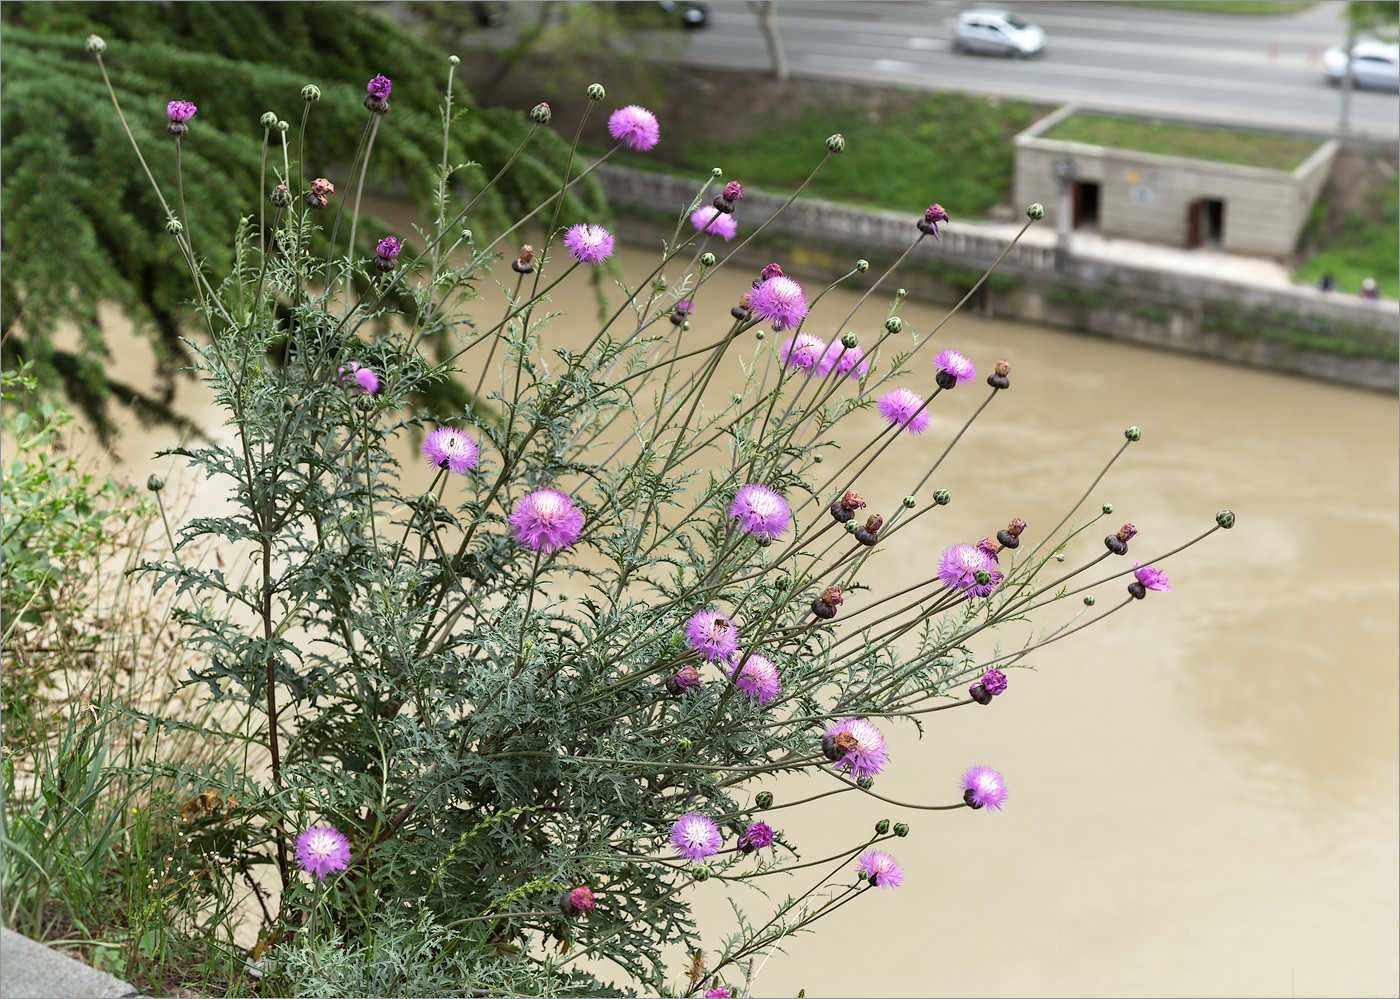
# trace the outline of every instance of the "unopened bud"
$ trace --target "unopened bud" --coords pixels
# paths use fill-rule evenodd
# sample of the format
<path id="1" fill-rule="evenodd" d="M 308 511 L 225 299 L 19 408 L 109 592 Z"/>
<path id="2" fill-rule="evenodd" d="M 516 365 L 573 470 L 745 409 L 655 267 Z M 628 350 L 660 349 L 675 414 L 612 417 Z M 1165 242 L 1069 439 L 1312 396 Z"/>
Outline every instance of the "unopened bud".
<path id="1" fill-rule="evenodd" d="M 530 120 L 536 124 L 545 125 L 549 124 L 552 116 L 550 106 L 546 102 L 541 102 L 532 108 L 529 114 Z"/>
<path id="2" fill-rule="evenodd" d="M 831 154 L 838 154 L 844 151 L 846 143 L 844 137 L 840 132 L 830 136 L 826 140 L 826 147 Z"/>
<path id="3" fill-rule="evenodd" d="M 992 578 L 989 570 L 985 569 L 978 569 L 974 574 L 974 578 L 977 584 L 981 586 L 985 586 L 991 583 Z"/>
<path id="4" fill-rule="evenodd" d="M 85 41 L 85 50 L 90 54 L 99 55 L 105 52 L 107 46 L 105 40 L 96 34 L 90 34 Z"/>
<path id="5" fill-rule="evenodd" d="M 260 125 L 266 130 L 270 130 L 276 127 L 278 119 L 274 112 L 268 111 L 261 115 L 259 121 Z"/>
<path id="6" fill-rule="evenodd" d="M 890 823 L 888 819 L 880 819 L 875 825 L 875 830 L 878 835 L 884 835 L 888 833 L 890 828 Z"/>
<path id="7" fill-rule="evenodd" d="M 1101 507 L 1103 514 L 1108 515 L 1112 513 L 1114 508 L 1112 502 L 1104 502 Z"/>
<path id="8" fill-rule="evenodd" d="M 713 267 L 717 261 L 715 254 L 707 251 L 701 255 L 699 262 L 701 266 L 706 268 Z"/>
<path id="9" fill-rule="evenodd" d="M 291 205 L 293 199 L 288 187 L 284 184 L 278 184 L 270 196 L 271 203 L 276 207 L 283 208 Z"/>
<path id="10" fill-rule="evenodd" d="M 157 474 L 153 474 L 148 477 L 146 485 L 148 490 L 154 492 L 159 492 L 164 488 L 165 484 L 163 477 Z"/>
<path id="11" fill-rule="evenodd" d="M 177 236 L 181 234 L 184 228 L 182 223 L 178 219 L 170 218 L 165 222 L 165 228 L 168 234 Z"/>
<path id="12" fill-rule="evenodd" d="M 949 491 L 945 489 L 939 489 L 934 492 L 933 497 L 935 504 L 941 506 L 946 505 L 950 502 L 951 496 Z"/>
<path id="13" fill-rule="evenodd" d="M 289 123 L 285 120 L 279 119 L 276 126 L 280 133 L 281 133 L 285 136 L 289 129 Z"/>
<path id="14" fill-rule="evenodd" d="M 1217 513 L 1216 518 L 1216 522 L 1220 528 L 1228 530 L 1234 526 L 1236 519 L 1234 512 L 1228 509 L 1224 509 Z"/>
<path id="15" fill-rule="evenodd" d="M 864 273 L 869 270 L 870 264 L 868 260 L 862 258 L 857 260 L 855 263 L 855 270 L 859 273 Z"/>
<path id="16" fill-rule="evenodd" d="M 589 85 L 586 92 L 589 99 L 594 102 L 602 101 L 606 96 L 606 91 L 602 84 L 595 83 Z"/>
<path id="17" fill-rule="evenodd" d="M 697 865 L 693 868 L 692 875 L 695 881 L 700 882 L 707 881 L 711 873 L 707 865 Z"/>
<path id="18" fill-rule="evenodd" d="M 1135 426 L 1131 426 L 1124 431 L 1127 441 L 1134 442 L 1141 440 L 1141 432 L 1139 428 Z"/>
<path id="19" fill-rule="evenodd" d="M 858 346 L 859 340 L 857 334 L 851 330 L 841 336 L 841 342 L 844 348 L 848 350 L 853 350 Z"/>
<path id="20" fill-rule="evenodd" d="M 898 334 L 903 329 L 903 320 L 898 316 L 891 316 L 885 321 L 884 326 L 885 330 L 891 334 Z"/>
<path id="21" fill-rule="evenodd" d="M 755 803 L 759 809 L 767 809 L 771 807 L 773 803 L 774 797 L 772 793 L 767 791 L 763 791 L 758 794 L 755 799 Z"/>
<path id="22" fill-rule="evenodd" d="M 864 790 L 870 790 L 874 784 L 874 778 L 871 776 L 862 776 L 857 781 L 857 786 Z"/>
<path id="23" fill-rule="evenodd" d="M 455 54 L 449 56 L 448 60 L 450 65 L 455 67 L 460 64 L 460 58 Z"/>
<path id="24" fill-rule="evenodd" d="M 893 830 L 895 836 L 903 838 L 909 834 L 910 828 L 908 824 L 903 822 L 894 823 Z"/>
<path id="25" fill-rule="evenodd" d="M 1096 601 L 1096 597 L 1092 594 L 1088 594 L 1083 598 L 1083 602 L 1086 607 L 1091 607 L 1095 605 Z"/>
<path id="26" fill-rule="evenodd" d="M 315 103 L 320 101 L 322 96 L 320 88 L 313 84 L 308 84 L 301 89 L 301 96 L 304 101 L 308 103 Z"/>
<path id="27" fill-rule="evenodd" d="M 906 508 L 911 509 L 915 507 L 917 502 L 915 496 L 910 495 L 903 498 L 902 505 Z"/>
<path id="28" fill-rule="evenodd" d="M 1036 221 L 1043 219 L 1045 215 L 1045 210 L 1043 205 L 1039 203 L 1033 203 L 1026 208 L 1026 213 L 1029 218 Z"/>

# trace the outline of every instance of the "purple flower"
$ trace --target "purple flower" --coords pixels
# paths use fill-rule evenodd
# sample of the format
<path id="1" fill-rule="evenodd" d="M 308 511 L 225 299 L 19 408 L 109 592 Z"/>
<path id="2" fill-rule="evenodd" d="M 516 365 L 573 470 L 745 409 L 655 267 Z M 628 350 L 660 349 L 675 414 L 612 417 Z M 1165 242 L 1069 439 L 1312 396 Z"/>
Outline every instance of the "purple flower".
<path id="1" fill-rule="evenodd" d="M 728 988 L 722 987 L 708 989 L 705 994 L 705 999 L 729 999 L 733 995 Z"/>
<path id="2" fill-rule="evenodd" d="M 708 206 L 702 206 L 690 214 L 690 221 L 696 230 L 721 236 L 726 242 L 732 240 L 737 233 L 737 222 L 733 216 Z"/>
<path id="3" fill-rule="evenodd" d="M 937 372 L 936 379 L 941 388 L 951 388 L 956 384 L 962 384 L 975 378 L 976 369 L 971 361 L 955 350 L 945 349 L 937 354 L 932 363 Z"/>
<path id="4" fill-rule="evenodd" d="M 788 505 L 781 495 L 769 487 L 759 484 L 747 484 L 737 490 L 729 509 L 729 516 L 740 520 L 741 529 L 763 540 L 771 541 L 783 533 L 788 527 L 791 515 Z"/>
<path id="5" fill-rule="evenodd" d="M 323 880 L 328 874 L 347 868 L 350 860 L 350 845 L 348 839 L 331 824 L 309 827 L 298 835 L 295 841 L 295 858 L 302 868 L 309 872 L 318 880 Z"/>
<path id="6" fill-rule="evenodd" d="M 816 367 L 816 374 L 825 377 L 834 367 L 839 376 L 862 377 L 868 372 L 868 363 L 864 358 L 863 349 L 859 346 L 848 348 L 839 340 L 833 340 L 827 347 Z"/>
<path id="7" fill-rule="evenodd" d="M 576 888 L 567 893 L 561 901 L 560 909 L 568 919 L 579 914 L 593 911 L 596 907 L 595 898 L 590 888 L 585 885 Z"/>
<path id="8" fill-rule="evenodd" d="M 569 228 L 564 239 L 564 244 L 574 258 L 582 264 L 597 265 L 612 256 L 614 249 L 614 238 L 604 227 L 590 224 L 576 224 Z"/>
<path id="9" fill-rule="evenodd" d="M 844 771 L 857 780 L 879 774 L 887 761 L 887 752 L 882 733 L 875 725 L 865 718 L 845 718 L 827 728 L 823 741 L 823 747 L 828 756 L 836 760 L 833 770 Z M 827 752 L 828 740 L 831 748 Z"/>
<path id="10" fill-rule="evenodd" d="M 372 96 L 381 99 L 387 99 L 391 92 L 393 84 L 391 80 L 380 73 L 367 82 L 367 93 Z"/>
<path id="11" fill-rule="evenodd" d="M 968 591 L 971 595 L 980 597 L 989 595 L 1001 578 L 995 562 L 977 545 L 957 544 L 944 550 L 940 561 L 939 576 L 947 589 L 959 589 Z M 982 584 L 977 581 L 976 575 L 979 570 L 986 570 L 990 576 L 989 582 Z"/>
<path id="12" fill-rule="evenodd" d="M 774 838 L 774 832 L 768 824 L 762 821 L 755 821 L 748 826 L 739 841 L 741 846 L 753 849 L 760 849 L 768 846 Z"/>
<path id="13" fill-rule="evenodd" d="M 722 838 L 719 828 L 713 820 L 704 814 L 696 812 L 688 812 L 679 817 L 672 826 L 670 839 L 673 849 L 681 856 L 694 861 L 698 861 L 717 854 L 722 843 Z"/>
<path id="14" fill-rule="evenodd" d="M 177 100 L 167 103 L 167 114 L 169 121 L 182 123 L 188 121 L 197 111 L 196 105 L 191 102 L 183 100 Z"/>
<path id="15" fill-rule="evenodd" d="M 921 434 L 929 426 L 931 419 L 930 415 L 924 407 L 925 400 L 916 393 L 906 388 L 901 387 L 890 390 L 880 397 L 877 404 L 879 411 L 888 422 L 896 426 L 904 426 L 912 434 Z"/>
<path id="16" fill-rule="evenodd" d="M 346 385 L 353 383 L 364 394 L 372 395 L 378 393 L 380 386 L 380 379 L 375 371 L 356 362 L 350 362 L 347 366 L 340 367 L 338 373 L 341 384 Z"/>
<path id="17" fill-rule="evenodd" d="M 686 623 L 685 630 L 689 647 L 711 661 L 726 660 L 737 650 L 738 640 L 737 627 L 717 610 L 703 609 L 692 615 Z"/>
<path id="18" fill-rule="evenodd" d="M 802 370 L 810 374 L 824 357 L 827 349 L 826 341 L 812 334 L 800 333 L 793 337 L 787 338 L 781 346 L 779 353 L 780 358 L 786 366 Z"/>
<path id="19" fill-rule="evenodd" d="M 744 662 L 734 681 L 735 687 L 760 705 L 766 705 L 776 698 L 781 688 L 778 670 L 775 664 L 765 657 L 757 654 L 744 654 L 735 652 L 731 662 L 735 664 Z M 733 673 L 732 665 L 729 673 Z"/>
<path id="20" fill-rule="evenodd" d="M 1134 562 L 1134 575 L 1137 581 L 1149 590 L 1165 592 L 1172 592 L 1166 573 L 1151 566 L 1143 566 L 1139 567 L 1139 563 Z"/>
<path id="21" fill-rule="evenodd" d="M 776 332 L 795 327 L 807 316 L 809 310 L 802 287 L 798 282 L 784 275 L 778 275 L 766 279 L 750 292 L 750 311 L 759 319 L 769 321 Z"/>
<path id="22" fill-rule="evenodd" d="M 873 887 L 884 888 L 895 888 L 900 886 L 904 879 L 904 870 L 892 856 L 884 851 L 871 850 L 861 855 L 857 863 L 857 871 L 866 873 L 868 881 Z"/>
<path id="23" fill-rule="evenodd" d="M 427 434 L 421 449 L 427 460 L 437 468 L 446 467 L 451 473 L 463 474 L 476 467 L 479 455 L 479 448 L 475 440 L 456 428 L 442 427 Z"/>
<path id="24" fill-rule="evenodd" d="M 401 250 L 401 242 L 397 237 L 391 236 L 386 236 L 378 241 L 376 247 L 376 252 L 378 256 L 389 260 L 395 259 L 399 254 Z"/>
<path id="25" fill-rule="evenodd" d="M 987 693 L 994 696 L 1004 692 L 1008 686 L 1007 678 L 1002 671 L 992 668 L 985 672 L 980 681 Z"/>
<path id="26" fill-rule="evenodd" d="M 611 136 L 631 149 L 645 151 L 654 147 L 659 142 L 659 124 L 655 115 L 650 111 L 637 105 L 629 105 L 613 112 L 609 117 L 608 129 Z"/>
<path id="27" fill-rule="evenodd" d="M 964 799 L 971 808 L 986 808 L 999 811 L 1008 796 L 1001 774 L 992 768 L 980 765 L 971 767 L 962 775 L 960 786 L 964 792 Z"/>
<path id="28" fill-rule="evenodd" d="M 999 548 L 998 542 L 990 538 L 985 537 L 977 543 L 977 547 L 981 550 L 994 562 L 998 562 Z"/>
<path id="29" fill-rule="evenodd" d="M 737 202 L 743 198 L 743 189 L 741 184 L 736 181 L 729 181 L 723 189 L 723 197 L 726 201 Z"/>
<path id="30" fill-rule="evenodd" d="M 695 666 L 688 664 L 679 670 L 667 681 L 665 685 L 669 693 L 678 696 L 687 693 L 691 690 L 700 688 L 703 684 L 703 679 Z"/>
<path id="31" fill-rule="evenodd" d="M 517 541 L 536 552 L 550 552 L 567 547 L 575 542 L 581 533 L 584 519 L 583 512 L 576 507 L 571 496 L 556 490 L 544 488 L 526 494 L 519 498 L 507 520 Z"/>
<path id="32" fill-rule="evenodd" d="M 925 210 L 923 219 L 917 224 L 920 231 L 934 236 L 936 240 L 940 238 L 938 233 L 937 222 L 949 221 L 949 216 L 941 205 L 934 203 Z"/>

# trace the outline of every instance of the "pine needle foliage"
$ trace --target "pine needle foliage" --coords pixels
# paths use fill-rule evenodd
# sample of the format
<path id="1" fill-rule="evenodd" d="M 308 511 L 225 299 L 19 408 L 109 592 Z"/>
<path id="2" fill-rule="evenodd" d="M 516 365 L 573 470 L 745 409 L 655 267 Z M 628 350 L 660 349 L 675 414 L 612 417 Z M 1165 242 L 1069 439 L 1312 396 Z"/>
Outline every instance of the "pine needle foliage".
<path id="1" fill-rule="evenodd" d="M 129 404 L 141 420 L 175 420 L 170 408 L 177 373 L 190 363 L 181 332 L 189 317 L 189 280 L 174 243 L 161 232 L 162 209 L 136 162 L 82 38 L 93 32 L 114 43 L 113 80 L 134 135 L 146 151 L 156 181 L 174 191 L 173 142 L 165 133 L 167 101 L 197 95 L 200 142 L 188 146 L 183 172 L 190 230 L 213 238 L 197 239 L 212 273 L 227 273 L 234 232 L 242 216 L 257 219 L 262 137 L 258 117 L 270 109 L 290 123 L 293 142 L 302 108 L 295 95 L 309 82 L 323 91 L 303 173 L 343 183 L 364 127 L 364 83 L 381 70 L 393 76 L 395 127 L 378 136 L 367 184 L 404 193 L 425 209 L 437 192 L 442 145 L 442 54 L 363 5 L 311 3 L 10 3 L 1 8 L 0 66 L 3 194 L 3 273 L 0 296 L 4 364 L 30 360 L 42 390 L 61 388 L 104 435 L 113 429 L 109 399 Z M 457 86 L 447 161 L 456 187 L 480 191 L 519 145 L 530 124 L 517 109 L 481 109 Z M 499 185 L 489 190 L 472 222 L 482 233 L 503 227 L 508 215 L 556 190 L 568 147 L 551 132 L 532 142 Z M 150 342 L 158 359 L 158 389 L 152 394 L 110 378 L 111 330 L 99 311 L 103 303 L 115 304 Z M 596 185 L 582 185 L 569 195 L 574 207 L 602 214 L 601 192 Z M 376 231 L 360 227 L 360 253 L 370 256 Z M 77 343 L 58 342 L 62 324 L 77 327 Z M 281 169 L 279 152 L 268 159 L 269 176 Z"/>

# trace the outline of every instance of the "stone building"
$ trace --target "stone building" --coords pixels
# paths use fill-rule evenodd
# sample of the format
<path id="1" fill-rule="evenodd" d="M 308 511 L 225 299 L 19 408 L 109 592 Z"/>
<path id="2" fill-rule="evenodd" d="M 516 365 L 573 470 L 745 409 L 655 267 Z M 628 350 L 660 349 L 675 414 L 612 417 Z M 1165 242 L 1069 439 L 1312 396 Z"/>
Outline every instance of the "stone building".
<path id="1" fill-rule="evenodd" d="M 1108 236 L 1189 248 L 1208 246 L 1235 253 L 1281 259 L 1291 255 L 1313 205 L 1327 179 L 1340 145 L 1335 140 L 1169 123 L 1144 116 L 1099 113 L 1068 104 L 1015 136 L 1015 204 L 1044 203 L 1060 229 L 1082 229 Z M 1076 134 L 1061 124 L 1080 114 L 1091 118 L 1112 119 L 1119 135 L 1131 136 L 1135 125 L 1197 132 L 1198 147 L 1209 149 L 1213 135 L 1237 150 L 1236 158 L 1247 158 L 1250 137 L 1297 151 L 1295 166 L 1280 168 L 1278 150 L 1258 159 L 1275 161 L 1269 166 L 1222 162 L 1198 155 L 1171 155 L 1055 137 L 1057 132 Z"/>

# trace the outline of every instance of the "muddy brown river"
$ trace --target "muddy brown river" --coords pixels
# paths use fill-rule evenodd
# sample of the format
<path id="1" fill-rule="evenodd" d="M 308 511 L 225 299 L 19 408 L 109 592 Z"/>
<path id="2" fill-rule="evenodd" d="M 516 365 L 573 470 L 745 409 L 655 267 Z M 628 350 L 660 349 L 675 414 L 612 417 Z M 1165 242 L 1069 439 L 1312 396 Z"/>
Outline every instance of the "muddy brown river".
<path id="1" fill-rule="evenodd" d="M 861 897 L 759 964 L 754 996 L 1114 995 L 1395 995 L 1400 989 L 1400 815 L 1397 710 L 1398 579 L 1397 400 L 1388 397 L 1029 326 L 954 318 L 914 364 L 931 389 L 928 361 L 939 346 L 954 346 L 979 364 L 978 383 L 938 399 L 929 432 L 890 448 L 858 485 L 888 515 L 984 396 L 981 378 L 999 356 L 1012 360 L 1012 387 L 987 408 L 927 487 L 951 489 L 953 503 L 900 536 L 907 543 L 881 563 L 879 584 L 894 590 L 928 577 L 944 544 L 974 540 L 1024 516 L 1032 536 L 1056 523 L 1136 423 L 1144 434 L 1091 496 L 1087 511 L 1107 500 L 1140 530 L 1132 555 L 1146 559 L 1209 528 L 1218 509 L 1234 508 L 1239 524 L 1164 562 L 1173 586 L 1036 655 L 992 705 L 928 715 L 924 730 L 885 723 L 892 761 L 875 789 L 900 800 L 945 804 L 958 800 L 957 777 L 970 764 L 1000 769 L 1011 792 L 1004 811 L 918 812 L 833 798 L 772 815 L 811 860 L 865 838 L 878 818 L 910 822 L 914 832 L 888 847 L 908 871 L 903 887 Z M 598 308 L 584 275 L 575 273 L 553 297 L 564 313 L 549 334 L 575 343 Z M 190 472 L 146 456 L 174 441 L 173 432 L 129 430 L 121 445 L 135 480 L 154 470 L 190 483 Z M 712 954 L 732 925 L 723 882 L 697 886 L 697 917 Z M 695 324 L 718 323 L 753 275 L 734 270 L 707 288 Z M 838 288 L 822 300 L 806 328 L 827 335 L 855 303 L 855 293 Z M 883 317 L 888 297 L 877 293 L 850 325 L 867 337 Z M 882 426 L 872 410 L 842 423 L 842 439 L 861 440 Z M 942 308 L 909 301 L 901 314 L 922 332 L 943 316 Z M 185 386 L 180 408 L 219 426 L 200 387 Z M 818 777 L 771 783 L 780 801 L 816 793 Z M 626 247 L 622 266 L 636 282 L 654 259 L 644 249 Z M 120 350 L 118 375 L 140 378 L 141 351 Z M 483 283 L 482 316 L 500 314 L 500 290 Z M 1120 599 L 1122 580 L 1101 588 L 1100 608 Z M 721 375 L 739 383 L 738 360 L 727 355 Z M 764 885 L 779 896 L 809 884 L 794 875 L 789 886 Z M 685 958 L 676 948 L 670 967 L 679 982 Z M 1096 555 L 1094 538 L 1070 555 Z M 737 895 L 759 915 L 761 897 Z"/>

